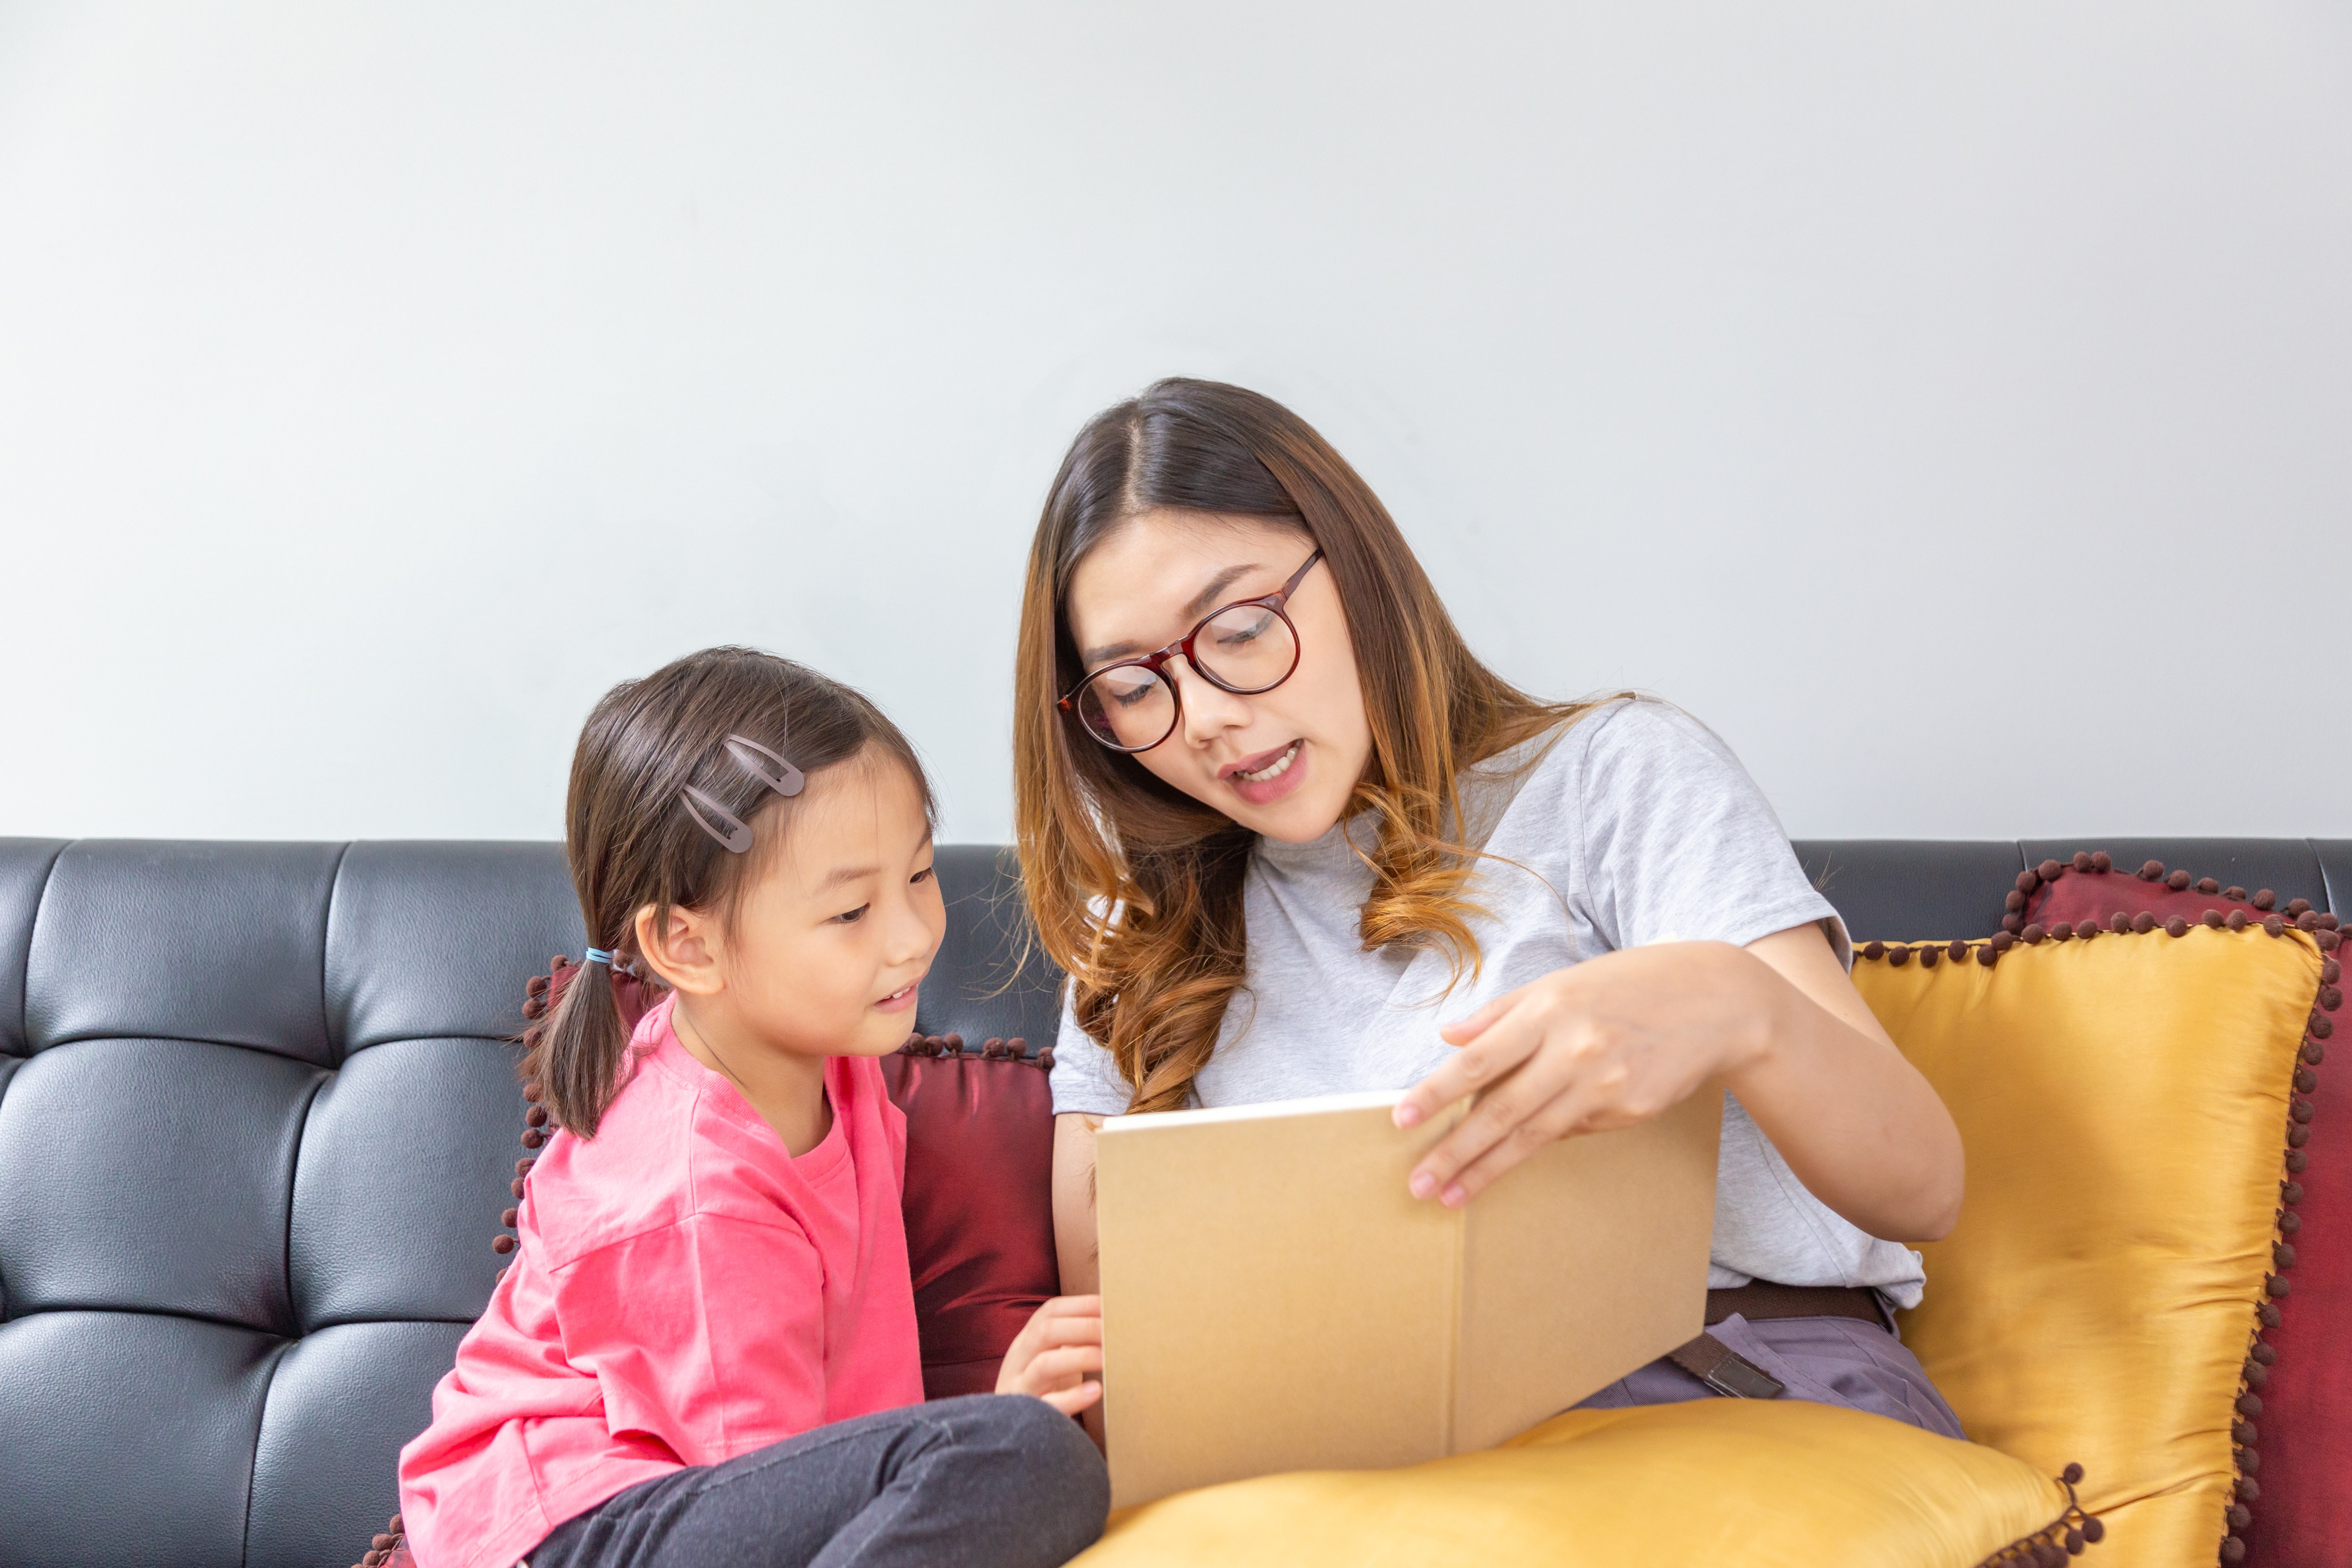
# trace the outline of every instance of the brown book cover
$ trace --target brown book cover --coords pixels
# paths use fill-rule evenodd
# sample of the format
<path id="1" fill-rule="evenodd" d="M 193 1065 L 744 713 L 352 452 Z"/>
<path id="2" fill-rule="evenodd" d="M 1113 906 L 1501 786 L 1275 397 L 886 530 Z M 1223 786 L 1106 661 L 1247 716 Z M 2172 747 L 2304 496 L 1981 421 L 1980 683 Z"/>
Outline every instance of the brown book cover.
<path id="1" fill-rule="evenodd" d="M 1105 1431 L 1116 1507 L 1213 1483 L 1285 1470 L 1395 1467 L 1491 1447 L 1572 1405 L 1702 1331 L 1722 1096 L 1709 1088 L 1648 1123 L 1550 1143 L 1460 1210 L 1411 1198 L 1405 1184 L 1413 1163 L 1460 1119 L 1461 1106 L 1409 1132 L 1391 1125 L 1397 1091 L 1115 1118 L 1102 1125 L 1096 1150 L 1105 1354 Z"/>

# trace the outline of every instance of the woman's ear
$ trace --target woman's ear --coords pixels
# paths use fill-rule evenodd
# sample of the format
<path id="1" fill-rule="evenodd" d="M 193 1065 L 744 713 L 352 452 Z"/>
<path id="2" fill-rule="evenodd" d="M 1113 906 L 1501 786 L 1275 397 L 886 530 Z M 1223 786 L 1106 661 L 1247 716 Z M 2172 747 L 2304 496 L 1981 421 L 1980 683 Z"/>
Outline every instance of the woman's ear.
<path id="1" fill-rule="evenodd" d="M 665 924 L 656 907 L 649 904 L 639 909 L 633 922 L 636 950 L 657 976 L 676 991 L 690 994 L 713 995 L 724 989 L 724 978 L 719 961 L 719 933 L 714 913 L 673 906 Z"/>

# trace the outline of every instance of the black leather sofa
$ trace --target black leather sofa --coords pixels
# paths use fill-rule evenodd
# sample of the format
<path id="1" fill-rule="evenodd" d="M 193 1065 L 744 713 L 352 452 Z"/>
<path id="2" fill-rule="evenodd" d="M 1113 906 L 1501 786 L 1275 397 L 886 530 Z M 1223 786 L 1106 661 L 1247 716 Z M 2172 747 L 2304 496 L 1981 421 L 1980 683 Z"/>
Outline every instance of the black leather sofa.
<path id="1" fill-rule="evenodd" d="M 558 846 L 507 843 L 184 843 L 0 839 L 0 1568 L 342 1568 L 392 1512 L 394 1454 L 425 1422 L 429 1391 L 489 1293 L 499 1260 L 488 1245 L 509 1195 L 522 1106 L 514 1073 L 524 980 L 583 943 Z M 2125 866 L 2151 858 L 2343 914 L 2352 910 L 2352 840 L 2075 839 L 2029 843 L 1812 842 L 1798 849 L 1859 939 L 1975 936 L 1995 930 L 2015 873 L 2042 858 L 2104 847 Z M 940 856 L 950 932 L 916 1025 L 922 1033 L 1052 1040 L 1054 977 L 1024 953 L 1019 894 L 1001 850 L 955 846 Z"/>

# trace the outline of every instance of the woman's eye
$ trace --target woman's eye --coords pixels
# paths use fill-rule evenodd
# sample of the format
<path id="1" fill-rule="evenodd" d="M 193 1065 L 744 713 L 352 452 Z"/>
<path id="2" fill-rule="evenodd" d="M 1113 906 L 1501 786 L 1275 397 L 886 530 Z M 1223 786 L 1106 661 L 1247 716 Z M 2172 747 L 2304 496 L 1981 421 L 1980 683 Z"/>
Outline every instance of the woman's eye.
<path id="1" fill-rule="evenodd" d="M 850 924 L 858 922 L 870 909 L 870 903 L 836 915 L 830 923 Z"/>
<path id="2" fill-rule="evenodd" d="M 1146 677 L 1124 685 L 1111 681 L 1102 683 L 1108 691 L 1112 701 L 1121 707 L 1131 708 L 1155 698 L 1162 685 L 1157 679 Z"/>
<path id="3" fill-rule="evenodd" d="M 1217 639 L 1220 647 L 1234 647 L 1244 646 L 1258 639 L 1264 634 L 1268 617 L 1261 617 L 1244 628 L 1220 628 Z"/>

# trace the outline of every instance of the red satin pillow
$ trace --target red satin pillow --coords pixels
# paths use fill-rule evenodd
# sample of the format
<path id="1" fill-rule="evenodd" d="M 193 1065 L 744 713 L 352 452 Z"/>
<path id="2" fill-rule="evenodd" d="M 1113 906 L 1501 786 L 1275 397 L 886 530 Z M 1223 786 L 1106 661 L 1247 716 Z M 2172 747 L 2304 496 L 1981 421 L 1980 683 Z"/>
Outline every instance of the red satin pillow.
<path id="1" fill-rule="evenodd" d="M 961 1036 L 917 1037 L 881 1063 L 889 1095 L 908 1119 L 908 1149 L 902 1202 L 927 1399 L 993 1391 L 1003 1356 L 1037 1306 L 1058 1291 L 1058 1269 L 1052 1222 L 1051 1171 L 1054 1125 L 1048 1079 L 1051 1047 L 1025 1058 L 1025 1041 L 988 1040 L 976 1055 L 966 1055 Z M 525 1018 L 543 1019 L 580 969 L 559 955 L 549 976 L 534 977 L 526 989 Z M 660 992 L 625 973 L 614 976 L 624 1023 L 633 1028 Z M 538 1148 L 545 1118 L 535 1104 L 522 1142 Z M 502 1236 L 493 1244 L 510 1250 L 513 1238 Z M 537 1045 L 536 1023 L 525 1045 Z"/>
<path id="2" fill-rule="evenodd" d="M 2243 1543 L 2242 1564 L 2285 1568 L 2344 1561 L 2343 1521 L 2352 1518 L 2352 1427 L 2340 1414 L 2352 1408 L 2352 1363 L 2340 1352 L 2352 1339 L 2352 1158 L 2311 1136 L 2318 1110 L 2328 1103 L 2318 1071 L 2342 997 L 2338 920 L 2297 898 L 2280 910 L 2267 889 L 2252 892 L 2149 861 L 2134 872 L 2116 870 L 2106 854 L 2084 852 L 2020 873 L 2003 924 L 2011 932 L 2034 942 L 2063 924 L 2116 929 L 2116 921 L 2143 931 L 2181 923 L 2294 925 L 2311 932 L 2327 957 L 2295 1080 L 2297 1093 L 2279 1226 L 2288 1244 L 2281 1249 L 2262 1333 L 2246 1368 L 2248 1390 L 2241 1404 L 2241 1502 L 2231 1512 L 2232 1533 Z"/>
<path id="3" fill-rule="evenodd" d="M 2307 900 L 2295 899 L 2280 910 L 2271 891 L 2222 887 L 2215 878 L 2193 879 L 2187 870 L 2168 870 L 2161 862 L 2149 860 L 2134 874 L 2116 870 L 2105 852 L 2078 852 L 2068 863 L 2052 859 L 2019 874 L 2001 924 L 2014 935 L 2037 923 L 2046 931 L 2063 921 L 2075 927 L 2089 920 L 2114 931 L 2118 915 L 2128 928 L 2147 931 L 2179 919 L 2186 925 L 2203 923 L 2236 928 L 2276 921 L 2314 932 L 2336 931 L 2336 916 L 2313 910 Z"/>
<path id="4" fill-rule="evenodd" d="M 962 1054 L 960 1037 L 915 1041 L 882 1064 L 891 1096 L 908 1118 L 908 1151 L 902 1205 L 915 1297 L 926 1398 L 993 1391 L 1003 1357 L 1034 1310 L 1060 1288 L 1050 1199 L 1054 1125 L 1048 1075 L 1050 1047 L 1035 1063 L 1019 1058 L 1020 1042 L 986 1042 L 979 1058 Z"/>

